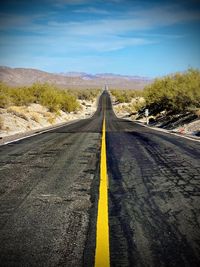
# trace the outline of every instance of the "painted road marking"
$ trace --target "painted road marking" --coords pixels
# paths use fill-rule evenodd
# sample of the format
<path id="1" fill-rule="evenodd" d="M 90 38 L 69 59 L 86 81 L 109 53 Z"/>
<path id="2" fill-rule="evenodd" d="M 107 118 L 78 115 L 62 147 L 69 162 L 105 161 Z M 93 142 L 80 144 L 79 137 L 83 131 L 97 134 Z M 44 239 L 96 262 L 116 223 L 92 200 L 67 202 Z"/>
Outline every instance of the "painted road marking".
<path id="1" fill-rule="evenodd" d="M 106 141 L 105 132 L 106 126 L 105 121 L 105 117 L 104 115 L 102 134 L 101 154 L 100 171 L 100 181 L 99 192 L 98 211 L 97 218 L 96 237 L 96 241 L 95 262 L 95 267 L 109 267 L 110 265 L 110 261 L 109 240 L 109 231 L 108 210 L 108 182 L 107 171 L 106 150 Z"/>

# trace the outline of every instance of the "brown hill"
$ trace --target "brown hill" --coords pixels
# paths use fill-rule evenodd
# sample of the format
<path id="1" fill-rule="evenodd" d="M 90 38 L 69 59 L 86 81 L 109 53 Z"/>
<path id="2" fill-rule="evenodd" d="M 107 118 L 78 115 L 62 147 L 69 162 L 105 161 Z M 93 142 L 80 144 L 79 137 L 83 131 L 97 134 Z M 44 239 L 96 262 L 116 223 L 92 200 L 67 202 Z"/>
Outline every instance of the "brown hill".
<path id="1" fill-rule="evenodd" d="M 57 85 L 59 87 L 84 89 L 87 88 L 102 88 L 106 83 L 109 88 L 130 89 L 143 89 L 145 85 L 146 85 L 152 82 L 150 79 L 137 76 L 127 76 L 111 74 L 98 74 L 94 75 L 83 73 L 78 73 L 74 72 L 57 74 L 53 73 L 49 73 L 41 70 L 25 68 L 18 68 L 0 67 L 0 80 L 10 85 L 15 86 L 19 86 L 30 85 L 36 82 L 40 82 L 42 83 L 46 82 Z"/>

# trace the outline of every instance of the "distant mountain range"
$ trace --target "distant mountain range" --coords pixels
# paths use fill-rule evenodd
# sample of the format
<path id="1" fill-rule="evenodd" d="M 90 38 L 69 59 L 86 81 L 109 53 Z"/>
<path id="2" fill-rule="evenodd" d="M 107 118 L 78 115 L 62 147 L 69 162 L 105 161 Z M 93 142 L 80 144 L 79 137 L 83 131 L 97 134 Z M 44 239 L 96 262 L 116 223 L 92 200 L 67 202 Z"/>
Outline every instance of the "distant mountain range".
<path id="1" fill-rule="evenodd" d="M 106 83 L 109 88 L 124 89 L 142 89 L 153 81 L 151 79 L 144 77 L 137 76 L 119 75 L 110 73 L 94 74 L 89 74 L 82 72 L 77 72 L 55 73 L 50 73 L 43 71 L 35 69 L 25 68 L 13 68 L 2 66 L 0 66 L 0 80 L 10 85 L 15 86 L 21 86 L 30 85 L 36 82 L 40 82 L 42 83 L 46 82 L 57 85 L 57 86 L 65 88 L 76 88 L 80 89 L 91 88 L 102 88 Z"/>

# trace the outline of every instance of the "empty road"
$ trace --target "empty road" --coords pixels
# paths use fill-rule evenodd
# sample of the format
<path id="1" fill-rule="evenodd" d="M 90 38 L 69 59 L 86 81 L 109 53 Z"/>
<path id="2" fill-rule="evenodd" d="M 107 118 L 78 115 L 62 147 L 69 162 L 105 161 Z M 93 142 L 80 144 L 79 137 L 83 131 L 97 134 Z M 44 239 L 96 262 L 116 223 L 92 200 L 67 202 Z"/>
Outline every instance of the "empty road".
<path id="1" fill-rule="evenodd" d="M 200 143 L 143 127 L 130 121 L 117 118 L 113 112 L 110 98 L 108 92 L 103 92 L 100 98 L 97 110 L 93 117 L 64 126 L 42 134 L 8 144 L 0 147 L 0 266 L 38 266 L 59 266 L 74 267 L 85 266 L 89 267 L 95 265 L 96 228 L 98 207 L 100 172 L 100 156 L 103 119 L 105 115 L 106 135 L 107 172 L 109 181 L 108 196 L 110 266 L 135 267 L 149 266 L 156 267 L 189 266 L 193 267 L 200 266 Z"/>

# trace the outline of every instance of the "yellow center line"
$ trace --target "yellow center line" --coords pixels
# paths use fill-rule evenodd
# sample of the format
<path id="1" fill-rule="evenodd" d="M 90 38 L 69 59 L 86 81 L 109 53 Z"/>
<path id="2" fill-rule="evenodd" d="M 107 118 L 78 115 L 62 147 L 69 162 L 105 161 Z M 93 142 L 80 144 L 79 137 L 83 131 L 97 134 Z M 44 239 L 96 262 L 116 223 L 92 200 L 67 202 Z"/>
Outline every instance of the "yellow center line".
<path id="1" fill-rule="evenodd" d="M 110 261 L 109 240 L 109 232 L 108 211 L 108 181 L 107 172 L 106 151 L 106 145 L 105 128 L 106 130 L 105 115 L 103 121 L 102 137 L 101 152 L 100 173 L 99 199 L 98 204 L 97 226 L 96 231 L 96 241 L 95 262 L 95 267 L 109 267 L 110 265 Z"/>

